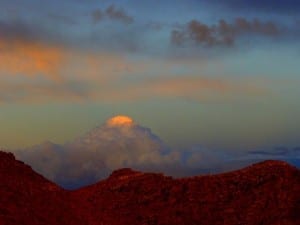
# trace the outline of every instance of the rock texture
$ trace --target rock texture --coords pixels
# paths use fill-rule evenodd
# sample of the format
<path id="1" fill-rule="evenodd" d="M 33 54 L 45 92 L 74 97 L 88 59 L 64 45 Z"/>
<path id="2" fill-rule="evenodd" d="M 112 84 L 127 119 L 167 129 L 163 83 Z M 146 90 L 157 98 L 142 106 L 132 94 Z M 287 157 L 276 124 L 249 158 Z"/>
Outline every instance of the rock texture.
<path id="1" fill-rule="evenodd" d="M 286 163 L 279 161 L 267 161 L 250 166 L 241 170 L 217 175 L 201 176 L 182 179 L 175 179 L 159 174 L 138 172 L 130 169 L 123 169 L 113 172 L 109 178 L 96 184 L 73 191 L 66 191 L 34 172 L 30 167 L 15 159 L 12 154 L 0 152 L 0 225 L 12 225 L 61 224 L 82 225 L 86 224 L 93 225 L 171 225 L 176 224 L 181 225 L 216 225 L 220 224 L 237 225 L 254 225 L 300 225 L 300 171 Z"/>
<path id="2" fill-rule="evenodd" d="M 14 154 L 8 153 L 0 152 L 0 225 L 40 225 L 44 224 L 51 225 L 61 224 L 62 225 L 67 225 L 88 224 L 82 220 L 80 215 L 76 215 L 70 207 L 70 203 L 71 201 L 69 193 L 43 177 L 32 170 L 31 168 L 20 161 L 15 160 Z"/>

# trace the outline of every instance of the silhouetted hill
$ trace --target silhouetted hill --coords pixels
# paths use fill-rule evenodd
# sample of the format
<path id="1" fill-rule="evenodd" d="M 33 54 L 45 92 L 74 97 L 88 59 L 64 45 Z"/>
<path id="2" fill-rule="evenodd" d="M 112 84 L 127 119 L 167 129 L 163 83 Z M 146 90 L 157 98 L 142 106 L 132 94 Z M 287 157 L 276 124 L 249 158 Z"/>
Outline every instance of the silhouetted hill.
<path id="1" fill-rule="evenodd" d="M 89 218 L 102 218 L 105 224 L 162 224 L 190 224 L 205 224 L 209 225 L 216 224 L 227 224 L 231 225 L 238 224 L 295 224 L 300 222 L 299 212 L 300 208 L 300 171 L 286 163 L 278 161 L 265 161 L 238 171 L 210 176 L 203 176 L 181 179 L 175 179 L 158 174 L 142 173 L 127 169 L 123 169 L 115 172 L 106 180 L 74 192 L 78 200 L 90 206 Z"/>
<path id="2" fill-rule="evenodd" d="M 215 175 L 199 176 L 181 179 L 174 179 L 161 174 L 137 172 L 130 169 L 123 169 L 113 172 L 109 178 L 98 183 L 75 191 L 66 191 L 37 174 L 21 162 L 15 160 L 12 154 L 0 153 L 0 224 L 11 225 L 59 224 L 120 225 L 140 225 L 144 224 L 155 225 L 171 225 L 176 224 L 181 225 L 216 225 L 221 224 L 240 225 L 283 225 L 300 224 L 300 171 L 286 163 L 279 161 L 267 161 L 253 165 L 237 171 Z"/>
<path id="3" fill-rule="evenodd" d="M 59 224 L 66 225 L 85 224 L 79 215 L 75 215 L 70 207 L 70 198 L 69 193 L 64 190 L 35 172 L 31 168 L 20 161 L 15 160 L 13 154 L 9 153 L 0 152 L 0 225 L 57 225 Z"/>

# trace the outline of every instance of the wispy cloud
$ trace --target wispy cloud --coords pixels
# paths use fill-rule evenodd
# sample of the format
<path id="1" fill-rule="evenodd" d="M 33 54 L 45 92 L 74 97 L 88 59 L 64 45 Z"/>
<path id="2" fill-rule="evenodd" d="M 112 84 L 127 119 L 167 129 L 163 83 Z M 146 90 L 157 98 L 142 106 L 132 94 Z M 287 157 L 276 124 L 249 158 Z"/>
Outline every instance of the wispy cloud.
<path id="1" fill-rule="evenodd" d="M 249 20 L 245 18 L 236 18 L 232 23 L 221 20 L 215 25 L 208 25 L 197 20 L 192 20 L 182 27 L 178 29 L 174 29 L 171 34 L 171 42 L 176 45 L 182 45 L 188 43 L 193 43 L 199 45 L 210 47 L 217 46 L 233 46 L 237 40 L 242 36 L 248 35 L 252 35 L 266 37 L 276 37 L 281 34 L 281 30 L 279 26 L 275 23 L 270 21 L 264 22 L 258 19 Z"/>
<path id="2" fill-rule="evenodd" d="M 150 79 L 137 79 L 138 81 L 127 82 L 128 76 L 121 76 L 117 73 L 108 69 L 106 74 L 104 68 L 96 72 L 93 70 L 99 67 L 95 67 L 90 71 L 80 70 L 87 75 L 86 80 L 84 77 L 72 78 L 71 79 L 66 77 L 62 80 L 56 80 L 39 77 L 33 78 L 26 78 L 18 80 L 14 79 L 2 79 L 0 87 L 0 100 L 2 103 L 17 102 L 46 102 L 53 101 L 64 102 L 73 101 L 77 102 L 94 101 L 110 103 L 114 102 L 131 101 L 143 101 L 151 99 L 183 99 L 198 102 L 223 102 L 233 102 L 237 100 L 242 96 L 245 97 L 260 98 L 268 94 L 269 90 L 259 85 L 255 82 L 243 81 L 235 81 L 231 79 L 212 78 L 195 76 L 177 77 L 164 76 Z M 133 69 L 142 70 L 133 66 Z M 111 77 L 107 76 L 109 73 Z"/>
<path id="3" fill-rule="evenodd" d="M 2 80 L 0 84 L 0 103 L 13 103 L 17 102 L 32 103 L 53 102 L 62 101 L 75 102 L 82 101 L 88 98 L 89 91 L 89 87 L 87 83 L 75 81 L 56 81 L 39 78 L 31 79 L 29 78 L 21 79 L 19 77 L 20 81 L 16 81 L 15 79 L 9 80 Z"/>
<path id="4" fill-rule="evenodd" d="M 221 1 L 215 0 L 211 0 L 207 3 L 212 5 L 215 6 L 223 6 L 224 8 L 246 12 L 252 11 L 256 12 L 258 11 L 262 12 L 275 13 L 281 13 L 286 14 L 297 13 L 300 9 L 300 5 L 299 1 L 295 0 L 284 0 L 286 1 L 278 0 L 267 0 L 263 1 L 257 0 L 231 0 Z"/>
<path id="5" fill-rule="evenodd" d="M 144 79 L 138 82 L 130 83 L 116 89 L 112 88 L 105 96 L 110 96 L 112 101 L 125 101 L 123 100 L 131 101 L 144 100 L 156 98 L 175 99 L 183 99 L 198 102 L 228 102 L 235 101 L 237 96 L 244 96 L 261 97 L 268 93 L 268 90 L 261 87 L 253 82 L 239 82 L 232 79 L 212 78 L 201 76 L 182 76 L 178 77 L 162 76 L 161 77 L 155 78 Z"/>
<path id="6" fill-rule="evenodd" d="M 0 73 L 8 75 L 20 75 L 32 77 L 42 75 L 49 77 L 52 79 L 60 79 L 63 65 L 65 65 L 66 61 L 66 54 L 63 49 L 57 46 L 50 46 L 37 42 L 21 40 L 12 41 L 4 39 L 0 39 L 0 46 L 1 50 L 0 61 Z"/>
<path id="7" fill-rule="evenodd" d="M 275 148 L 274 148 L 270 150 L 253 150 L 248 152 L 249 155 L 253 155 L 268 156 L 285 156 L 289 154 L 291 152 L 289 148 L 285 147 L 277 147 Z"/>
<path id="8" fill-rule="evenodd" d="M 98 23 L 99 22 L 103 19 L 104 19 L 104 15 L 105 16 L 101 9 L 95 9 L 95 10 L 91 12 L 91 16 L 94 23 Z"/>
<path id="9" fill-rule="evenodd" d="M 128 15 L 122 8 L 118 8 L 114 5 L 110 5 L 105 11 L 108 17 L 114 20 L 123 21 L 121 22 L 128 23 L 132 23 L 133 21 L 133 17 Z"/>
<path id="10" fill-rule="evenodd" d="M 109 18 L 107 19 L 118 21 L 127 24 L 133 23 L 134 22 L 134 18 L 127 13 L 123 8 L 119 7 L 119 8 L 113 4 L 109 6 L 104 10 L 104 11 L 98 8 L 91 12 L 91 16 L 94 23 L 97 23 L 103 20 L 104 19 Z"/>

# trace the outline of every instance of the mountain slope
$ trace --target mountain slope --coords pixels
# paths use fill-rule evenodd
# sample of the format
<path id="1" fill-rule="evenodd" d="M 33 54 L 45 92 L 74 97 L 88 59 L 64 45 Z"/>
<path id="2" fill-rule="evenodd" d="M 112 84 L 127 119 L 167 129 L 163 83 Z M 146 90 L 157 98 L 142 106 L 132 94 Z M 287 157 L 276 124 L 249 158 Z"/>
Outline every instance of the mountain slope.
<path id="1" fill-rule="evenodd" d="M 70 198 L 69 193 L 65 191 L 56 185 L 35 172 L 31 168 L 20 161 L 15 160 L 13 154 L 9 153 L 0 152 L 0 225 L 15 225 L 19 224 L 26 225 L 52 225 L 57 224 L 66 225 L 85 224 L 79 215 L 75 215 L 70 207 Z"/>
<path id="2" fill-rule="evenodd" d="M 175 179 L 158 174 L 137 172 L 130 169 L 123 169 L 113 172 L 109 178 L 90 186 L 73 191 L 66 191 L 33 171 L 30 167 L 21 162 L 16 160 L 12 154 L 0 152 L 0 225 L 41 225 L 45 224 L 54 225 L 64 224 L 77 225 L 133 225 L 137 224 L 162 225 L 191 225 L 195 224 L 210 225 L 226 224 L 231 225 L 246 224 L 271 225 L 300 225 L 300 171 L 284 162 L 276 161 L 265 161 L 237 171 L 215 175 L 193 177 L 181 179 Z"/>

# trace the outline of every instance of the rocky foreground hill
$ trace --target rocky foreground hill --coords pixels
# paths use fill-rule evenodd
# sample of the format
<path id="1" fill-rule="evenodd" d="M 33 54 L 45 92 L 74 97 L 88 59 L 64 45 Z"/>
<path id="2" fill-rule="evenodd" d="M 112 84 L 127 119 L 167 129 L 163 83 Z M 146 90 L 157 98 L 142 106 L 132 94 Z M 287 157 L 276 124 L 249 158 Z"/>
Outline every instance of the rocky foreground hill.
<path id="1" fill-rule="evenodd" d="M 123 169 L 113 172 L 109 178 L 90 186 L 73 191 L 64 190 L 35 172 L 28 166 L 14 158 L 13 154 L 0 152 L 0 225 L 119 225 L 177 225 L 239 225 L 300 225 L 300 171 L 284 162 L 278 161 L 265 161 L 237 171 L 215 175 L 200 176 L 181 179 L 176 179 L 159 174 L 138 172 L 130 169 Z"/>

